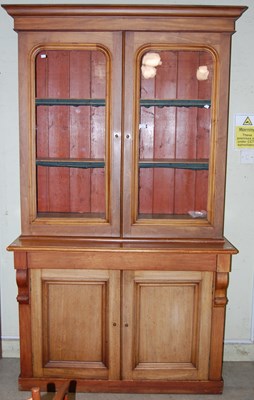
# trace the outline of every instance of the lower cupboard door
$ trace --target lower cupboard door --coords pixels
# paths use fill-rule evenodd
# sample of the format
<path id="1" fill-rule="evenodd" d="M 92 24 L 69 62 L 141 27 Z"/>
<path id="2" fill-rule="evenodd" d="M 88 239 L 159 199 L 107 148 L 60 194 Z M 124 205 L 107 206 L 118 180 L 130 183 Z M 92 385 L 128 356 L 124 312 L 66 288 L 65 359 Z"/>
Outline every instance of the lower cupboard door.
<path id="1" fill-rule="evenodd" d="M 209 362 L 213 276 L 213 272 L 185 272 L 163 271 L 125 271 L 123 281 L 123 329 L 122 352 L 122 377 L 126 380 L 148 379 L 167 380 L 208 380 Z"/>
<path id="2" fill-rule="evenodd" d="M 63 270 L 44 269 L 40 270 L 31 270 L 31 297 L 32 331 L 33 371 L 34 377 L 66 377 L 96 379 L 119 379 L 120 359 L 119 353 L 120 339 L 119 331 L 120 327 L 119 319 L 120 309 L 120 272 L 104 270 Z"/>

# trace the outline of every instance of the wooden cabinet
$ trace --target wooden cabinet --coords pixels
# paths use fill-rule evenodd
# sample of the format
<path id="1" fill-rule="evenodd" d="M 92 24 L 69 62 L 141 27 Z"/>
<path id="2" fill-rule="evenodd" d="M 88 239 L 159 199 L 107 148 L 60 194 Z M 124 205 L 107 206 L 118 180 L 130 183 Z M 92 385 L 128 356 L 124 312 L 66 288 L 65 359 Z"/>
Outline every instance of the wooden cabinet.
<path id="1" fill-rule="evenodd" d="M 154 379 L 208 379 L 213 272 L 137 271 L 123 271 L 122 275 L 123 283 L 121 292 L 120 285 L 120 271 L 100 270 L 65 270 L 33 269 L 31 275 L 32 345 L 34 357 L 33 373 L 37 377 L 71 376 L 75 378 L 106 379 L 120 379 L 120 361 L 122 365 L 122 376 L 123 380 Z M 122 341 L 120 335 L 120 324 L 122 324 Z M 123 310 L 120 314 L 120 304 Z"/>
<path id="2" fill-rule="evenodd" d="M 78 390 L 90 391 L 166 393 L 220 393 L 224 384 L 221 377 L 226 297 L 231 256 L 238 251 L 223 237 L 228 102 L 231 34 L 235 31 L 235 22 L 245 9 L 241 7 L 164 6 L 4 5 L 5 10 L 13 17 L 19 40 L 21 198 L 22 235 L 8 247 L 14 254 L 17 276 L 20 325 L 21 372 L 19 380 L 21 390 L 36 385 L 45 388 L 49 382 L 76 378 Z"/>

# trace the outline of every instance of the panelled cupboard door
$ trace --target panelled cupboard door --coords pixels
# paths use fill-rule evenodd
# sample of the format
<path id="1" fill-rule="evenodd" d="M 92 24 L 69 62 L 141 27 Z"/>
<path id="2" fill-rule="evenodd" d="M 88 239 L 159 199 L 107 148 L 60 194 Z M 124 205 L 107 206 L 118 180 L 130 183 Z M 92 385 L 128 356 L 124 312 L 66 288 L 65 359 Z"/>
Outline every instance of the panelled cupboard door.
<path id="1" fill-rule="evenodd" d="M 124 237 L 200 237 L 222 237 L 222 224 L 225 160 L 227 128 L 225 118 L 227 111 L 225 107 L 227 95 L 229 56 L 228 48 L 230 35 L 217 33 L 192 33 L 152 32 L 127 32 L 125 44 L 125 68 L 124 161 L 123 206 L 124 210 L 123 233 Z"/>
<path id="2" fill-rule="evenodd" d="M 31 289 L 32 329 L 33 369 L 34 377 L 60 377 L 96 379 L 119 379 L 120 362 L 119 349 L 120 277 L 120 271 L 60 270 L 31 270 Z"/>
<path id="3" fill-rule="evenodd" d="M 173 380 L 208 380 L 212 294 L 213 274 L 209 272 L 133 271 L 125 271 L 123 282 L 124 293 L 123 316 L 123 338 L 122 342 L 124 358 L 122 364 L 123 379 L 130 380 L 142 379 Z"/>
<path id="4" fill-rule="evenodd" d="M 86 32 L 80 33 L 32 32 L 20 34 L 20 81 L 22 97 L 21 106 L 21 146 L 22 230 L 24 234 L 87 236 L 119 236 L 120 228 L 120 166 L 121 144 L 121 120 L 122 38 L 121 33 L 106 32 L 92 33 Z"/>

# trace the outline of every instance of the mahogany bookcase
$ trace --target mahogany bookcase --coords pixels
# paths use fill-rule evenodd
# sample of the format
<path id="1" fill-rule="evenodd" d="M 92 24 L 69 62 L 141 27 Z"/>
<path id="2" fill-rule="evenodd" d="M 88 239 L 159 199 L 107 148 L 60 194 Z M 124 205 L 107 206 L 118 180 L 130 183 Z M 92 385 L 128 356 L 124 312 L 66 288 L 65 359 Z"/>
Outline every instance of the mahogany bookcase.
<path id="1" fill-rule="evenodd" d="M 43 389 L 53 380 L 59 387 L 65 380 L 76 379 L 78 391 L 94 391 L 148 393 L 221 393 L 223 387 L 222 367 L 226 296 L 232 254 L 238 252 L 223 236 L 228 101 L 231 35 L 235 30 L 235 23 L 246 7 L 182 6 L 4 5 L 5 9 L 13 18 L 19 41 L 20 148 L 22 233 L 8 248 L 13 251 L 17 277 L 20 324 L 20 346 L 21 368 L 19 383 L 21 389 L 29 389 L 36 385 Z"/>

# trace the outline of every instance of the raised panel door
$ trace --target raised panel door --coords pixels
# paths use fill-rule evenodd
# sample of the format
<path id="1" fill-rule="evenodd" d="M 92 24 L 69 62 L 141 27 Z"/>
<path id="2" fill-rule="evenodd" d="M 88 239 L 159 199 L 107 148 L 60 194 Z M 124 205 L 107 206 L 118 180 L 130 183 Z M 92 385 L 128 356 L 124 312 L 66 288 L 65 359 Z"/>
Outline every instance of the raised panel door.
<path id="1" fill-rule="evenodd" d="M 122 364 L 123 378 L 129 380 L 135 379 L 178 380 L 208 380 L 211 317 L 213 273 L 209 272 L 182 272 L 160 271 L 129 271 L 124 273 L 123 316 L 123 348 L 124 360 Z"/>
<path id="2" fill-rule="evenodd" d="M 119 319 L 120 297 L 120 276 L 118 271 L 50 270 L 31 270 L 31 277 L 32 339 L 34 359 L 33 372 L 36 377 L 55 376 L 78 377 L 95 379 L 119 379 Z"/>

